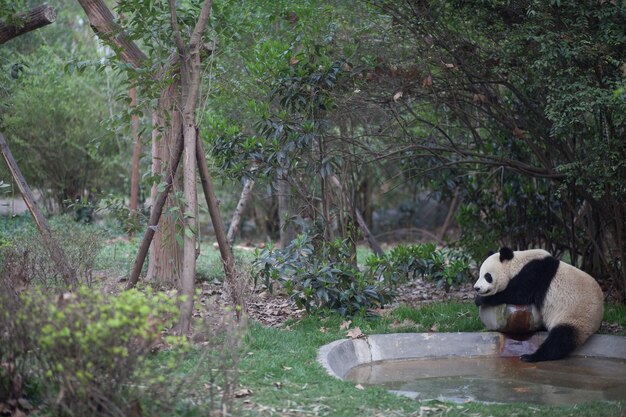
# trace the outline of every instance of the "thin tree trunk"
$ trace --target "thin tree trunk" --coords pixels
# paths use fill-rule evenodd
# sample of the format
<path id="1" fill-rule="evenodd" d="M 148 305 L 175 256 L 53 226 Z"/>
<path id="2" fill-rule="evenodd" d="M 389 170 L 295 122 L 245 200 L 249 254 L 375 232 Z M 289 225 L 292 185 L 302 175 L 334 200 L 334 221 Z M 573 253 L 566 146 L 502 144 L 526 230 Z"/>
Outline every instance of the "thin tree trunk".
<path id="1" fill-rule="evenodd" d="M 139 190 L 139 163 L 141 148 L 141 144 L 139 136 L 139 118 L 137 114 L 132 114 L 132 126 L 133 148 L 131 172 L 130 191 L 130 202 L 129 206 L 131 218 L 134 224 L 137 217 L 138 210 Z M 130 89 L 131 104 L 130 105 L 133 110 L 136 110 L 137 104 L 136 89 L 133 84 Z M 129 234 L 132 236 L 132 229 Z"/>
<path id="2" fill-rule="evenodd" d="M 453 198 L 450 204 L 449 210 L 443 225 L 442 226 L 437 237 L 439 242 L 443 242 L 446 234 L 452 222 L 454 216 L 459 206 L 459 202 L 460 190 L 457 188 L 455 191 Z"/>
<path id="3" fill-rule="evenodd" d="M 47 25 L 53 23 L 56 19 L 56 14 L 53 8 L 47 4 L 43 4 L 34 8 L 28 12 L 19 14 L 14 18 L 15 23 L 11 24 L 6 24 L 0 20 L 0 45 L 10 40 L 23 34 Z"/>
<path id="4" fill-rule="evenodd" d="M 14 158 L 2 133 L 0 131 L 0 151 L 5 160 L 11 174 L 20 191 L 27 206 L 36 223 L 42 237 L 43 242 L 58 270 L 62 274 L 65 284 L 74 290 L 78 285 L 78 281 L 75 272 L 71 266 L 61 246 L 54 240 L 48 223 L 36 204 L 34 197 Z"/>
<path id="5" fill-rule="evenodd" d="M 177 244 L 175 237 L 177 232 L 174 222 L 169 215 L 164 215 L 161 220 L 151 221 L 148 233 L 154 236 L 154 243 L 150 248 L 149 241 L 146 250 L 150 249 L 150 261 L 148 269 L 147 280 L 162 285 L 178 284 L 178 277 L 181 268 L 182 250 Z M 122 60 L 135 68 L 140 68 L 148 58 L 126 34 L 115 20 L 113 15 L 103 0 L 77 0 L 84 10 L 95 33 L 104 41 L 108 43 L 119 53 Z M 174 106 L 174 98 L 180 96 L 177 90 L 178 82 L 162 91 L 158 107 L 153 119 L 155 127 L 153 131 L 153 154 L 152 169 L 153 175 L 160 175 L 166 172 L 162 168 L 162 161 L 170 161 L 170 148 L 176 145 L 178 137 L 182 135 L 180 124 L 180 118 Z M 179 57 L 173 54 L 168 65 L 171 69 Z M 167 204 L 164 210 L 167 214 L 172 203 L 169 199 L 165 199 L 162 204 Z M 156 184 L 151 193 L 153 204 L 157 196 Z M 167 120 L 171 118 L 173 126 L 168 126 Z M 159 223 L 156 235 L 154 230 Z M 167 71 L 160 71 L 161 76 Z M 157 131 L 164 131 L 163 136 Z M 138 254 L 137 260 L 143 257 Z M 134 277 L 135 271 L 130 276 Z"/>
<path id="6" fill-rule="evenodd" d="M 136 213 L 138 209 L 139 185 L 139 160 L 141 145 L 139 138 L 139 118 L 137 114 L 133 114 L 131 118 L 133 143 L 133 150 L 131 172 L 130 197 L 130 202 L 129 206 L 131 213 Z M 135 89 L 134 85 L 130 87 L 130 95 L 131 101 L 130 106 L 132 110 L 136 110 L 137 104 L 136 87 Z"/>
<path id="7" fill-rule="evenodd" d="M 319 137 L 319 157 L 321 169 L 320 179 L 322 206 L 322 214 L 324 218 L 325 229 L 324 230 L 324 236 L 327 241 L 331 241 L 334 239 L 333 226 L 330 216 L 330 208 L 332 203 L 331 194 L 329 189 L 328 178 L 325 174 L 323 165 L 326 157 L 326 146 L 324 137 Z"/>
<path id="8" fill-rule="evenodd" d="M 241 221 L 242 215 L 252 195 L 252 191 L 255 183 L 255 181 L 246 177 L 244 184 L 238 203 L 232 217 L 227 236 L 227 241 L 230 246 L 232 246 L 234 242 L 239 229 L 239 226 Z"/>
<path id="9" fill-rule="evenodd" d="M 278 209 L 280 233 L 280 248 L 286 248 L 290 244 L 295 237 L 293 226 L 289 219 L 291 212 L 290 206 L 291 194 L 289 181 L 280 177 L 277 181 L 278 201 Z"/>
<path id="10" fill-rule="evenodd" d="M 350 207 L 353 207 L 357 222 L 363 234 L 363 236 L 367 241 L 373 251 L 378 255 L 383 255 L 384 251 L 375 237 L 371 233 L 365 221 L 359 211 L 355 208 L 353 203 L 346 190 L 342 186 L 339 180 L 335 174 L 330 177 L 331 182 L 335 185 L 344 196 Z"/>
<path id="11" fill-rule="evenodd" d="M 243 283 L 238 283 L 235 267 L 235 261 L 231 247 L 228 242 L 226 237 L 224 224 L 221 216 L 217 199 L 215 196 L 209 171 L 201 139 L 198 137 L 196 155 L 198 159 L 198 165 L 200 178 L 209 212 L 215 233 L 225 272 L 225 282 L 232 301 L 236 311 L 237 318 L 239 319 L 241 310 L 245 311 L 245 302 L 241 289 Z"/>

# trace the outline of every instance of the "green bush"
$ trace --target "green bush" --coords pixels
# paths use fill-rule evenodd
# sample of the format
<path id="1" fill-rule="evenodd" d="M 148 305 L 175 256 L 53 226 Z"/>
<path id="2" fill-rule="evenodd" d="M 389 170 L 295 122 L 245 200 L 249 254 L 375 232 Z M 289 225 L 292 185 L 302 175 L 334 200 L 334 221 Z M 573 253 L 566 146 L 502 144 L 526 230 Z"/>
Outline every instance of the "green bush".
<path id="1" fill-rule="evenodd" d="M 301 234 L 287 247 L 281 250 L 276 250 L 270 247 L 258 253 L 254 263 L 260 276 L 271 292 L 274 282 L 281 283 L 299 307 L 304 308 L 308 311 L 322 311 L 326 309 L 337 311 L 343 315 L 349 316 L 365 312 L 367 309 L 383 305 L 391 299 L 391 293 L 370 275 L 362 273 L 352 261 L 351 251 L 346 242 L 341 240 L 327 242 L 318 235 Z"/>
<path id="2" fill-rule="evenodd" d="M 462 252 L 452 249 L 438 249 L 434 243 L 426 243 L 414 245 L 401 245 L 394 248 L 383 256 L 372 255 L 366 259 L 366 265 L 371 273 L 391 285 L 396 285 L 413 279 L 420 278 L 436 282 L 439 286 L 444 286 L 447 292 L 452 286 L 473 280 L 473 276 L 471 272 L 471 258 Z"/>
<path id="3" fill-rule="evenodd" d="M 21 410 L 24 398 L 45 416 L 176 416 L 209 415 L 218 410 L 230 413 L 237 381 L 237 372 L 243 327 L 235 322 L 234 315 L 227 312 L 211 318 L 211 323 L 198 320 L 194 323 L 196 344 L 188 343 L 186 338 L 164 335 L 173 333 L 173 324 L 178 318 L 178 298 L 155 292 L 150 289 L 125 291 L 117 295 L 108 295 L 83 286 L 73 293 L 52 294 L 24 284 L 12 274 L 0 271 L 0 404 L 13 404 L 16 413 Z"/>
<path id="4" fill-rule="evenodd" d="M 22 392 L 23 382 L 37 383 L 39 389 L 38 394 L 47 408 L 55 415 L 119 415 L 141 397 L 132 386 L 138 386 L 136 378 L 151 347 L 160 340 L 163 327 L 170 324 L 162 317 L 174 317 L 177 312 L 176 302 L 163 294 L 133 290 L 127 291 L 115 296 L 107 297 L 86 287 L 81 287 L 75 294 L 67 293 L 53 297 L 36 290 L 27 290 L 18 295 L 14 293 L 4 294 L 0 299 L 3 308 L 0 322 L 2 327 L 0 359 L 20 371 L 19 375 L 2 375 L 4 368 L 0 369 L 0 381 L 4 381 L 4 387 L 0 392 L 9 397 Z"/>

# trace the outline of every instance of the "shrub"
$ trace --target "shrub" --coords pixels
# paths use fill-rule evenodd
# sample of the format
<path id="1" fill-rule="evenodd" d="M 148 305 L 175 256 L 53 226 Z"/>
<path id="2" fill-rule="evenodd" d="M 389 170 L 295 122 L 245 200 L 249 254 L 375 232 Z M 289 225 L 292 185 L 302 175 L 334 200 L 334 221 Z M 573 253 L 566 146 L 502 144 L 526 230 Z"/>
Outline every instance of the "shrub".
<path id="1" fill-rule="evenodd" d="M 58 271 L 35 226 L 29 221 L 26 225 L 22 220 L 21 227 L 14 229 L 13 235 L 0 245 L 0 273 L 19 276 L 25 285 L 33 284 L 41 288 L 61 288 L 65 286 L 62 275 Z M 60 216 L 51 221 L 52 236 L 64 250 L 71 266 L 75 269 L 78 279 L 82 284 L 91 285 L 94 265 L 98 254 L 102 246 L 102 233 L 96 226 L 78 223 L 66 216 Z"/>
<path id="2" fill-rule="evenodd" d="M 436 282 L 440 286 L 444 286 L 447 291 L 454 285 L 472 280 L 471 265 L 471 259 L 468 255 L 453 249 L 438 249 L 434 243 L 426 243 L 414 245 L 401 245 L 394 248 L 383 256 L 372 255 L 366 259 L 366 264 L 370 272 L 391 285 L 396 285 L 413 279 L 420 278 Z"/>
<path id="3" fill-rule="evenodd" d="M 31 288 L 17 292 L 10 276 L 0 276 L 0 333 L 0 404 L 25 397 L 47 416 L 140 416 L 209 415 L 216 410 L 230 410 L 237 379 L 237 370 L 242 326 L 235 326 L 232 314 L 224 313 L 213 319 L 210 326 L 202 323 L 196 327 L 196 334 L 202 337 L 198 344 L 189 344 L 184 337 L 163 336 L 164 329 L 168 328 L 178 316 L 177 299 L 149 290 L 130 290 L 117 295 L 106 296 L 83 286 L 76 292 L 53 296 Z M 156 346 L 169 348 L 156 353 Z"/>
<path id="4" fill-rule="evenodd" d="M 8 362 L 25 367 L 29 372 L 24 374 L 24 379 L 39 380 L 41 389 L 40 394 L 55 415 L 122 415 L 130 406 L 132 398 L 129 387 L 150 348 L 160 337 L 165 323 L 160 318 L 174 315 L 177 310 L 174 300 L 162 294 L 144 293 L 134 290 L 124 292 L 117 296 L 105 298 L 102 294 L 83 287 L 75 294 L 67 293 L 54 298 L 35 290 L 25 291 L 12 299 L 11 311 L 5 311 L 2 321 L 11 331 L 5 335 L 15 349 L 21 345 L 30 347 L 28 357 L 11 352 L 5 352 Z"/>
<path id="5" fill-rule="evenodd" d="M 271 292 L 274 281 L 282 284 L 296 304 L 310 312 L 330 309 L 349 316 L 365 312 L 367 309 L 386 304 L 392 295 L 370 276 L 361 272 L 352 262 L 351 252 L 345 240 L 338 240 L 330 242 L 324 240 L 318 235 L 301 234 L 287 247 L 281 250 L 276 250 L 270 247 L 256 254 L 257 258 L 254 263 L 258 271 L 258 275 Z"/>

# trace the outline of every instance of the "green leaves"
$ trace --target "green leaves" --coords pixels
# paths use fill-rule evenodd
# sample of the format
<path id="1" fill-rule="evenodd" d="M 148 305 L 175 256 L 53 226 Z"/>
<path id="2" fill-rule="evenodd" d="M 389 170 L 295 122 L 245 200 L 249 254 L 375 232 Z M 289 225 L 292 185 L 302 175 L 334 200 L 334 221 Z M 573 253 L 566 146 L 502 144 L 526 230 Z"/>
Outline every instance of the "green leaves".
<path id="1" fill-rule="evenodd" d="M 268 289 L 272 290 L 274 281 L 283 285 L 298 306 L 312 312 L 336 311 L 345 316 L 364 314 L 371 308 L 379 307 L 391 300 L 391 293 L 377 282 L 373 276 L 362 272 L 351 261 L 350 249 L 346 241 L 338 240 L 328 242 L 318 235 L 301 234 L 297 236 L 287 248 L 280 250 L 268 248 L 258 253 L 254 264 Z"/>
<path id="2" fill-rule="evenodd" d="M 438 249 L 434 243 L 426 243 L 414 245 L 398 245 L 382 256 L 372 255 L 365 260 L 371 274 L 383 280 L 390 286 L 395 286 L 410 280 L 420 278 L 435 282 L 439 285 L 445 287 L 447 292 L 452 286 L 471 281 L 473 277 L 471 272 L 472 260 L 468 255 L 460 251 L 448 248 Z"/>

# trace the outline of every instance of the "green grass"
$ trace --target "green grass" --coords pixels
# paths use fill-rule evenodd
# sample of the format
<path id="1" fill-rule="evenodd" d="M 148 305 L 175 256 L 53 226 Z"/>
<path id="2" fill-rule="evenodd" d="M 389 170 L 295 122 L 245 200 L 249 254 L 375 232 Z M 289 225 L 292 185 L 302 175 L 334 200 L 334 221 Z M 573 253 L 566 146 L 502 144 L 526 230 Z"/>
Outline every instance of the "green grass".
<path id="1" fill-rule="evenodd" d="M 620 326 L 626 327 L 626 305 L 606 304 L 604 316 L 604 320 L 610 323 L 617 324 L 622 325 Z"/>
<path id="2" fill-rule="evenodd" d="M 96 258 L 95 269 L 103 271 L 110 276 L 125 276 L 129 274 L 135 259 L 140 240 L 135 236 L 130 242 L 120 239 L 111 239 L 105 242 Z"/>
<path id="3" fill-rule="evenodd" d="M 618 416 L 626 402 L 600 402 L 566 406 L 547 406 L 523 404 L 494 405 L 471 403 L 461 405 L 436 401 L 418 402 L 391 394 L 382 388 L 370 387 L 359 389 L 351 382 L 341 381 L 329 376 L 316 360 L 318 347 L 335 340 L 345 338 L 346 330 L 339 329 L 345 318 L 334 315 L 326 318 L 308 317 L 283 329 L 267 328 L 257 324 L 252 324 L 247 335 L 247 342 L 241 365 L 239 382 L 241 386 L 250 389 L 253 393 L 242 406 L 243 414 L 248 416 L 285 415 L 342 416 L 504 416 Z M 358 318 L 351 323 L 351 328 L 357 326 L 366 334 L 421 330 L 437 325 L 439 331 L 479 331 L 485 329 L 478 320 L 474 305 L 467 303 L 439 303 L 416 309 L 401 307 L 385 316 L 369 320 Z M 623 316 L 626 312 L 626 307 L 617 307 Z"/>

